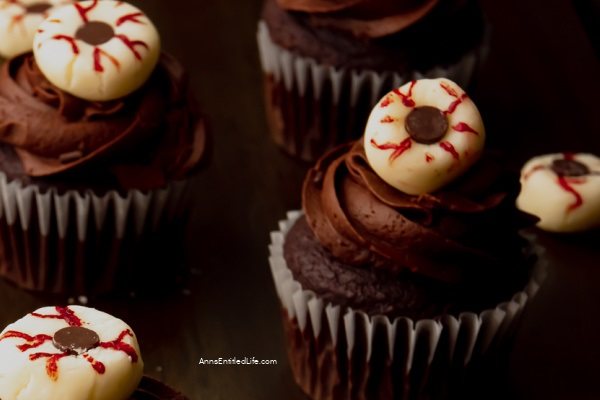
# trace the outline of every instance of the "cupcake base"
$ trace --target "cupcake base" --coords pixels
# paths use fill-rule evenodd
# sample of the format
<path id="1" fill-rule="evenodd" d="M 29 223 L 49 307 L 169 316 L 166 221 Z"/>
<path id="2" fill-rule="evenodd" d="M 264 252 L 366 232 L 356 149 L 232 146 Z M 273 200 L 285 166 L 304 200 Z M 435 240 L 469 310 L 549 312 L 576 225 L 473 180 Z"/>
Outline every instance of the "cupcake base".
<path id="1" fill-rule="evenodd" d="M 270 265 L 278 294 L 282 304 L 289 357 L 295 380 L 304 391 L 314 399 L 376 399 L 443 398 L 456 391 L 454 386 L 461 387 L 470 370 L 477 370 L 484 365 L 496 362 L 509 344 L 522 312 L 530 298 L 535 295 L 543 276 L 543 269 L 538 268 L 525 288 L 517 293 L 508 301 L 478 312 L 463 312 L 456 316 L 447 314 L 434 318 L 413 319 L 405 317 L 389 318 L 383 315 L 372 315 L 328 302 L 313 292 L 305 289 L 294 277 L 283 256 L 283 247 L 287 232 L 301 213 L 291 212 L 286 221 L 281 222 L 279 231 L 272 234 Z"/>
<path id="2" fill-rule="evenodd" d="M 101 195 L 91 191 L 68 190 L 61 193 L 54 189 L 43 190 L 35 184 L 24 184 L 18 180 L 9 180 L 5 174 L 0 172 L 0 275 L 23 289 L 71 296 L 92 295 L 115 291 L 124 292 L 162 288 L 181 279 L 184 272 L 182 265 L 182 247 L 187 208 L 182 206 L 186 197 L 187 181 L 174 182 L 163 189 L 145 192 L 130 190 L 124 193 L 108 191 Z"/>

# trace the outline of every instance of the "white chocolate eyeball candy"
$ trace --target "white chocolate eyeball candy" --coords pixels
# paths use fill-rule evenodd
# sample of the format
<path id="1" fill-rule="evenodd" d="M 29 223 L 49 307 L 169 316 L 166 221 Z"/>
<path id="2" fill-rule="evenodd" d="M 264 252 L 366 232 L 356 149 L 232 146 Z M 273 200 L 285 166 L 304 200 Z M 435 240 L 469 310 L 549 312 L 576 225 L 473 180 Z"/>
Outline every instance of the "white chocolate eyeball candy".
<path id="1" fill-rule="evenodd" d="M 555 232 L 578 232 L 600 227 L 600 158 L 590 154 L 559 153 L 540 156 L 534 158 L 527 162 L 522 169 L 520 178 L 521 186 L 521 191 L 517 199 L 517 208 L 539 217 L 538 227 L 545 230 Z"/>
<path id="2" fill-rule="evenodd" d="M 31 51 L 33 44 L 34 36 L 39 26 L 50 13 L 60 6 L 72 3 L 70 0 L 2 0 L 0 3 L 0 52 L 1 57 L 10 58 Z"/>
<path id="3" fill-rule="evenodd" d="M 34 40 L 34 53 L 36 62 L 42 72 L 49 81 L 61 89 L 78 97 L 92 101 L 106 101 L 122 97 L 136 90 L 149 78 L 155 67 L 160 55 L 160 41 L 158 33 L 151 21 L 137 8 L 125 2 L 109 0 L 94 0 L 77 3 L 60 8 L 49 16 L 40 26 Z"/>
<path id="4" fill-rule="evenodd" d="M 0 334 L 0 399 L 5 400 L 126 400 L 136 389 L 142 377 L 143 365 L 137 341 L 130 327 L 120 320 L 97 310 L 79 306 L 46 307 L 29 314 L 18 321 L 6 327 Z"/>
<path id="5" fill-rule="evenodd" d="M 413 195 L 419 195 L 436 191 L 463 173 L 479 158 L 485 143 L 485 131 L 479 111 L 463 90 L 455 82 L 443 79 L 425 79 L 410 82 L 384 96 L 371 112 L 365 129 L 364 146 L 368 162 L 375 172 L 386 182 L 402 192 Z"/>

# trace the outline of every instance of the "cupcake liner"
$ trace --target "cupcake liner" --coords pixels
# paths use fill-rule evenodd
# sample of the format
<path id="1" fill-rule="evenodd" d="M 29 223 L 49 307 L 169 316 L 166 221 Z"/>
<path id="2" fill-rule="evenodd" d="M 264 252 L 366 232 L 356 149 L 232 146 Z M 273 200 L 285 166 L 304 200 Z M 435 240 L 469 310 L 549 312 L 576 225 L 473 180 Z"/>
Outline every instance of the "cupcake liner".
<path id="1" fill-rule="evenodd" d="M 483 359 L 493 360 L 508 342 L 528 301 L 535 295 L 545 274 L 543 266 L 536 267 L 531 280 L 523 290 L 515 294 L 511 300 L 479 313 L 463 312 L 457 317 L 445 315 L 435 319 L 412 320 L 403 316 L 391 320 L 384 315 L 369 316 L 363 312 L 326 302 L 312 291 L 303 289 L 301 284 L 294 279 L 283 257 L 283 245 L 286 233 L 302 213 L 298 211 L 288 212 L 286 220 L 280 222 L 279 231 L 272 232 L 269 259 L 276 290 L 282 305 L 291 366 L 298 384 L 314 399 L 348 399 L 421 398 L 427 393 L 444 393 L 448 387 L 459 382 L 463 377 L 468 366 L 481 364 Z"/>
<path id="2" fill-rule="evenodd" d="M 468 85 L 485 51 L 485 46 L 467 53 L 455 64 L 443 67 L 439 66 L 426 71 L 411 71 L 401 74 L 393 71 L 383 72 L 337 68 L 321 65 L 314 59 L 301 56 L 280 47 L 271 40 L 268 28 L 264 21 L 259 21 L 257 39 L 262 67 L 265 77 L 265 90 L 267 117 L 274 140 L 289 153 L 305 160 L 313 161 L 326 150 L 338 144 L 361 136 L 370 111 L 377 101 L 390 90 L 415 79 L 446 77 L 464 87 Z"/>
<path id="3" fill-rule="evenodd" d="M 24 184 L 18 180 L 11 180 L 0 171 L 0 275 L 25 289 L 54 293 L 81 295 L 95 294 L 118 289 L 132 290 L 137 286 L 156 278 L 164 279 L 177 271 L 173 262 L 162 266 L 157 265 L 169 252 L 169 245 L 182 241 L 183 231 L 182 227 L 186 207 L 182 207 L 187 187 L 187 181 L 174 182 L 162 189 L 145 192 L 137 190 L 130 190 L 122 194 L 112 190 L 98 196 L 91 190 L 80 191 L 70 190 L 62 193 L 53 188 L 44 191 L 34 184 Z M 171 261 L 178 256 L 170 254 Z"/>

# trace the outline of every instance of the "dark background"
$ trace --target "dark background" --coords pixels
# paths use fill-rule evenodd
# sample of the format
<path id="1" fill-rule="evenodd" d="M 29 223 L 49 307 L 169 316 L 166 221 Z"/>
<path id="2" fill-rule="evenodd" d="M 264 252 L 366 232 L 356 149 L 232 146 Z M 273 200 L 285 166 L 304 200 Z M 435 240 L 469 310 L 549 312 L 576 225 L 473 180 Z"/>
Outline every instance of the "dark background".
<path id="1" fill-rule="evenodd" d="M 108 311 L 130 323 L 140 338 L 147 373 L 185 392 L 192 399 L 305 399 L 292 382 L 285 355 L 278 303 L 271 280 L 267 258 L 269 234 L 289 209 L 300 208 L 299 188 L 307 166 L 296 162 L 281 153 L 268 138 L 264 115 L 261 75 L 255 42 L 256 23 L 259 17 L 260 0 L 225 0 L 173 1 L 147 0 L 134 2 L 144 8 L 162 33 L 163 48 L 176 56 L 189 70 L 195 91 L 209 120 L 215 144 L 212 162 L 194 181 L 194 206 L 186 253 L 189 266 L 195 271 L 187 290 L 168 296 L 91 301 L 90 305 Z M 484 117 L 491 147 L 504 149 L 514 168 L 536 153 L 560 151 L 586 151 L 600 154 L 600 66 L 594 40 L 599 22 L 597 1 L 481 1 L 492 29 L 490 54 L 471 93 Z M 545 238 L 551 274 L 524 317 L 508 367 L 498 386 L 488 389 L 500 398 L 546 399 L 600 399 L 600 289 L 600 253 L 592 246 Z M 22 292 L 0 282 L 0 328 L 36 308 L 49 304 L 49 299 Z M 234 357 L 278 360 L 278 366 L 197 366 L 199 358 Z M 565 248 L 570 257 L 560 256 Z"/>

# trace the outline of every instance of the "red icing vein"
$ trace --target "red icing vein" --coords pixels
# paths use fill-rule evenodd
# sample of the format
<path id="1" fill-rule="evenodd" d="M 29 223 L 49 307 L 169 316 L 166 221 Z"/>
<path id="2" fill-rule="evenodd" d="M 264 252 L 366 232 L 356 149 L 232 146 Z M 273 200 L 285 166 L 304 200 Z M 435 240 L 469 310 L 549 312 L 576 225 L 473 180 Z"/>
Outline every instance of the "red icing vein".
<path id="1" fill-rule="evenodd" d="M 525 180 L 529 179 L 530 176 L 534 173 L 538 171 L 547 169 L 546 166 L 542 165 L 537 165 L 528 171 L 529 172 L 524 173 L 523 178 Z"/>
<path id="2" fill-rule="evenodd" d="M 99 344 L 99 347 L 106 349 L 111 349 L 123 352 L 128 355 L 131 359 L 134 364 L 138 361 L 138 357 L 137 353 L 133 347 L 128 344 L 123 342 L 123 339 L 127 336 L 133 337 L 133 333 L 129 330 L 125 330 L 119 335 L 117 339 L 111 342 L 103 342 Z"/>
<path id="3" fill-rule="evenodd" d="M 451 154 L 454 159 L 459 160 L 460 157 L 458 153 L 454 147 L 450 142 L 444 141 L 445 142 L 440 142 L 439 144 L 441 148 Z"/>
<path id="4" fill-rule="evenodd" d="M 53 339 L 50 335 L 41 334 L 34 336 L 27 335 L 27 334 L 15 331 L 8 331 L 1 336 L 0 337 L 0 341 L 10 338 L 17 338 L 25 340 L 28 343 L 16 346 L 22 352 L 35 348 L 39 347 L 47 341 L 51 341 Z"/>
<path id="5" fill-rule="evenodd" d="M 466 132 L 476 134 L 474 135 L 479 135 L 479 133 L 472 128 L 466 123 L 462 122 L 459 122 L 459 123 L 452 127 L 452 129 L 458 132 Z"/>
<path id="6" fill-rule="evenodd" d="M 120 26 L 126 22 L 131 22 L 135 23 L 142 24 L 144 23 L 137 18 L 142 17 L 145 15 L 141 12 L 135 12 L 137 13 L 133 13 L 122 16 L 118 18 L 115 24 L 117 27 Z"/>
<path id="7" fill-rule="evenodd" d="M 93 56 L 94 54 L 94 67 L 95 71 L 99 72 L 103 72 L 104 71 L 104 67 L 102 66 L 101 61 L 102 56 L 104 56 L 110 60 L 117 69 L 120 68 L 120 64 L 118 60 L 114 57 L 105 51 L 95 46 Z"/>
<path id="8" fill-rule="evenodd" d="M 399 157 L 406 151 L 411 148 L 412 143 L 411 138 L 407 138 L 398 144 L 393 143 L 377 144 L 374 139 L 371 139 L 370 143 L 375 147 L 381 150 L 385 150 L 394 149 L 393 153 L 389 156 L 389 161 L 392 162 Z"/>
<path id="9" fill-rule="evenodd" d="M 122 34 L 117 34 L 119 35 L 115 35 L 115 37 L 121 40 L 133 53 L 138 60 L 141 60 L 142 57 L 140 53 L 136 50 L 136 46 L 141 46 L 147 49 L 150 47 L 145 43 L 145 42 L 137 40 L 138 41 L 133 41 L 126 36 Z"/>
<path id="10" fill-rule="evenodd" d="M 392 123 L 396 120 L 394 118 L 388 115 L 383 118 L 382 118 L 380 122 L 383 123 Z"/>
<path id="11" fill-rule="evenodd" d="M 407 107 L 414 107 L 415 103 L 413 99 L 412 100 L 412 95 L 413 89 L 416 84 L 416 80 L 412 80 L 410 86 L 409 85 L 409 90 L 407 94 L 404 94 L 399 91 L 399 89 L 393 89 L 392 91 L 398 96 L 402 99 L 402 103 Z"/>
<path id="12" fill-rule="evenodd" d="M 36 313 L 31 313 L 31 315 L 38 318 L 47 319 L 59 319 L 63 320 L 70 326 L 74 327 L 78 327 L 82 326 L 82 322 L 69 307 L 63 307 L 57 306 L 55 308 L 58 314 L 59 315 L 44 315 Z"/>
<path id="13" fill-rule="evenodd" d="M 77 45 L 76 40 L 72 37 L 65 35 L 59 34 L 61 35 L 55 35 L 52 39 L 59 40 L 64 40 L 68 42 L 71 46 L 72 50 L 75 55 L 79 54 L 79 49 Z"/>
<path id="14" fill-rule="evenodd" d="M 93 0 L 93 3 L 88 7 L 84 7 L 80 4 L 78 3 L 74 3 L 74 5 L 83 21 L 85 23 L 89 22 L 89 20 L 87 14 L 97 6 L 98 0 Z"/>
<path id="15" fill-rule="evenodd" d="M 457 92 L 445 82 L 441 82 L 440 85 L 450 96 L 456 98 L 456 100 L 452 102 L 449 106 L 447 110 L 444 111 L 444 114 L 449 115 L 447 114 L 452 114 L 456 109 L 463 101 L 465 99 L 468 97 L 466 93 L 463 93 L 463 94 L 459 96 Z"/>
<path id="16" fill-rule="evenodd" d="M 56 354 L 46 353 L 36 353 L 30 355 L 29 358 L 32 361 L 42 358 L 48 358 L 46 362 L 46 371 L 48 376 L 55 382 L 58 378 L 58 361 L 63 358 L 70 355 L 67 353 L 60 353 Z"/>
<path id="17" fill-rule="evenodd" d="M 570 182 L 568 178 L 563 176 L 558 176 L 558 184 L 566 191 L 572 194 L 575 198 L 575 202 L 568 206 L 568 212 L 572 211 L 580 207 L 583 203 L 583 199 L 581 195 L 571 186 L 571 183 L 581 183 L 581 181 L 576 180 Z"/>

